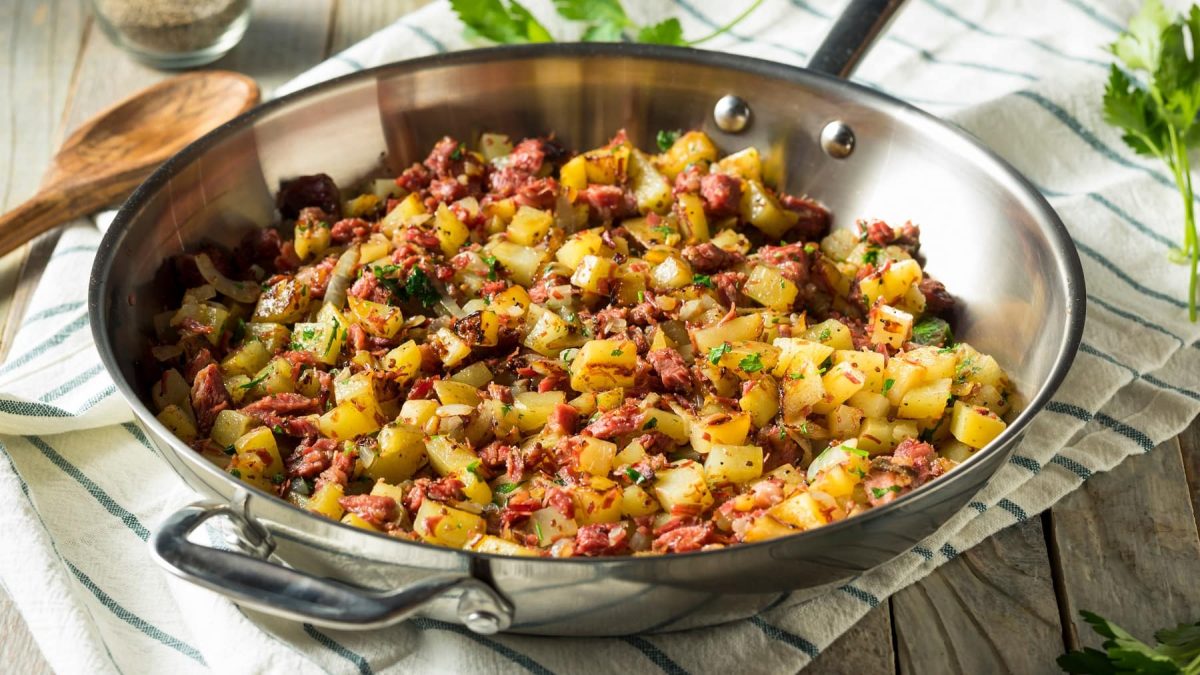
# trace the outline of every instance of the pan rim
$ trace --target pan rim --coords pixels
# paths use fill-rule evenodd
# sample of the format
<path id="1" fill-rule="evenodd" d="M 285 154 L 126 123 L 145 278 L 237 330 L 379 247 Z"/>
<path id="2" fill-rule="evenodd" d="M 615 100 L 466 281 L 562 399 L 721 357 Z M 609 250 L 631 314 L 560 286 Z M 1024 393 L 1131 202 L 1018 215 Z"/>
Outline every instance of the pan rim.
<path id="1" fill-rule="evenodd" d="M 102 364 L 134 414 L 194 470 L 199 469 L 280 506 L 287 507 L 318 525 L 339 527 L 356 534 L 432 552 L 465 556 L 469 559 L 504 561 L 515 559 L 511 556 L 448 548 L 422 542 L 402 540 L 325 519 L 229 477 L 191 450 L 155 419 L 123 373 L 107 335 L 109 322 L 104 310 L 104 298 L 114 271 L 114 254 L 141 208 L 177 174 L 223 138 L 274 112 L 355 82 L 375 79 L 385 75 L 501 60 L 514 61 L 560 58 L 608 58 L 689 63 L 772 78 L 845 97 L 844 89 L 856 92 L 885 113 L 922 124 L 924 133 L 945 135 L 960 144 L 960 150 L 976 153 L 975 163 L 990 162 L 989 177 L 1019 198 L 1038 221 L 1050 244 L 1066 303 L 1064 333 L 1049 373 L 1024 407 L 997 439 L 947 475 L 883 505 L 821 527 L 775 539 L 712 550 L 653 556 L 624 556 L 609 558 L 518 558 L 523 563 L 611 567 L 654 565 L 669 561 L 735 554 L 739 551 L 762 550 L 787 542 L 790 548 L 883 518 L 901 509 L 919 509 L 936 494 L 974 473 L 987 457 L 1015 449 L 1028 425 L 1046 406 L 1072 366 L 1081 341 L 1086 310 L 1085 282 L 1078 252 L 1063 222 L 1036 187 L 1009 163 L 966 132 L 896 97 L 822 72 L 748 56 L 690 48 L 629 43 L 550 43 L 533 45 L 511 45 L 450 52 L 389 63 L 336 77 L 267 101 L 211 131 L 171 157 L 131 193 L 102 239 L 89 277 L 88 308 L 92 333 Z M 371 560 L 339 548 L 330 548 L 339 554 Z M 938 138 L 939 145 L 946 147 L 946 139 Z M 313 538 L 329 539 L 314 533 Z"/>

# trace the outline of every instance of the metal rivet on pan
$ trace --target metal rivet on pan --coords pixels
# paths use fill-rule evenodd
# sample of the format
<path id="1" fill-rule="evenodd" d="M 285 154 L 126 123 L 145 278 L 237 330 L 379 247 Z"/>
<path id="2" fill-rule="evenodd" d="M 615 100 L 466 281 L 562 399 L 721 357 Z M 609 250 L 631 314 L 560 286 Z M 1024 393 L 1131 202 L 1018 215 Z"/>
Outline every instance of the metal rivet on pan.
<path id="1" fill-rule="evenodd" d="M 855 136 L 849 126 L 839 120 L 835 120 L 827 124 L 823 129 L 820 136 L 820 143 L 823 150 L 830 156 L 837 159 L 847 158 L 855 149 Z"/>
<path id="2" fill-rule="evenodd" d="M 479 610 L 474 610 L 463 617 L 463 621 L 467 628 L 478 634 L 490 635 L 498 632 L 500 627 L 500 618 L 490 612 Z"/>
<path id="3" fill-rule="evenodd" d="M 735 95 L 726 95 L 719 99 L 714 107 L 713 114 L 714 120 L 719 129 L 728 133 L 739 133 L 745 130 L 749 125 L 751 117 L 751 109 L 745 100 Z"/>

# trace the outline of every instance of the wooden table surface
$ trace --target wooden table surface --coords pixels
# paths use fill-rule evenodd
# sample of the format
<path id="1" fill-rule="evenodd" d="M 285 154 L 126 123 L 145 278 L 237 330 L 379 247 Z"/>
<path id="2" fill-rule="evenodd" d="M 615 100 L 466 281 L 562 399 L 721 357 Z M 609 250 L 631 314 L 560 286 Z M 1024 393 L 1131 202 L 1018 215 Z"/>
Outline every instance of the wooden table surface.
<path id="1" fill-rule="evenodd" d="M 883 603 L 828 649 L 807 673 L 1033 673 L 1057 671 L 1053 660 L 1066 649 L 1100 642 L 1078 618 L 1079 609 L 1089 609 L 1115 621 L 1145 640 L 1159 627 L 1200 619 L 1200 422 L 1193 422 L 1191 429 L 1148 454 L 1128 460 L 1115 471 L 1094 478 L 1047 513 L 1010 527 Z M 82 0 L 1 0 L 0 31 L 10 48 L 0 50 L 4 91 L 0 123 L 0 207 L 10 208 L 34 192 L 51 155 L 66 132 L 114 101 L 166 75 L 130 60 L 104 38 Z M 428 0 L 254 0 L 256 15 L 242 44 L 214 66 L 254 76 L 266 92 Z M 54 235 L 0 260 L 0 354 L 5 350 Z M 0 672 L 36 674 L 50 671 L 19 615 L 0 589 Z"/>

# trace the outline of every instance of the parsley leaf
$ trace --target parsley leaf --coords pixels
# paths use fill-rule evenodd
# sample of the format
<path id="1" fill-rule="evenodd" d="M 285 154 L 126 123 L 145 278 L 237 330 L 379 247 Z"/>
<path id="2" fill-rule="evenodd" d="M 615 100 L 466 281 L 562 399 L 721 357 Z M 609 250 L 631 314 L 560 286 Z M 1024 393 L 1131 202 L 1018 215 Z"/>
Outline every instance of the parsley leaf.
<path id="1" fill-rule="evenodd" d="M 895 380 L 891 378 L 886 378 L 883 384 L 882 392 L 885 396 L 895 384 Z"/>
<path id="2" fill-rule="evenodd" d="M 953 344 L 953 333 L 948 323 L 943 319 L 936 317 L 924 317 L 912 327 L 912 342 L 923 345 L 932 346 L 947 346 Z"/>
<path id="3" fill-rule="evenodd" d="M 450 0 L 451 6 L 470 33 L 497 43 L 525 43 L 552 42 L 553 38 L 545 27 L 522 5 L 514 0 Z"/>
<path id="4" fill-rule="evenodd" d="M 272 372 L 266 370 L 263 374 L 245 383 L 237 386 L 240 390 L 248 390 L 264 381 Z"/>
<path id="5" fill-rule="evenodd" d="M 1080 613 L 1099 635 L 1106 638 L 1102 645 L 1104 651 L 1091 648 L 1067 653 L 1057 659 L 1059 666 L 1068 673 L 1194 673 L 1197 661 L 1200 657 L 1200 621 L 1193 624 L 1182 624 L 1172 629 L 1160 630 L 1155 636 L 1158 643 L 1155 647 L 1149 646 L 1115 624 L 1087 610 Z"/>
<path id="6" fill-rule="evenodd" d="M 656 143 L 660 150 L 661 151 L 665 152 L 672 147 L 680 135 L 680 130 L 659 130 L 656 135 Z"/>
<path id="7" fill-rule="evenodd" d="M 642 426 L 642 430 L 648 430 L 653 429 L 657 427 L 658 421 L 658 417 L 650 417 Z"/>
<path id="8" fill-rule="evenodd" d="M 710 348 L 707 357 L 708 361 L 714 365 L 718 364 L 722 356 L 731 351 L 732 347 L 727 341 L 715 347 Z"/>
<path id="9" fill-rule="evenodd" d="M 414 267 L 408 276 L 403 290 L 406 297 L 419 301 L 426 308 L 433 307 L 439 301 L 440 296 L 427 275 L 421 269 Z"/>
<path id="10" fill-rule="evenodd" d="M 710 275 L 698 274 L 693 274 L 693 284 L 701 285 L 711 289 L 715 287 Z"/>
<path id="11" fill-rule="evenodd" d="M 618 357 L 623 355 L 623 351 L 620 349 L 615 349 L 610 352 L 610 356 L 614 357 Z"/>
<path id="12" fill-rule="evenodd" d="M 1146 0 L 1138 14 L 1131 19 L 1129 26 L 1109 47 L 1120 63 L 1112 64 L 1103 99 L 1105 120 L 1122 130 L 1125 143 L 1139 155 L 1159 158 L 1170 169 L 1184 204 L 1184 244 L 1169 254 L 1171 261 L 1189 263 L 1188 319 L 1197 322 L 1197 287 L 1200 280 L 1200 245 L 1195 220 L 1189 150 L 1200 146 L 1200 124 L 1196 121 L 1200 108 L 1200 56 L 1192 46 L 1200 44 L 1200 7 L 1193 5 L 1188 14 L 1172 19 L 1160 0 Z"/>
<path id="13" fill-rule="evenodd" d="M 752 373 L 762 370 L 764 366 L 760 354 L 756 353 L 751 353 L 742 359 L 739 363 L 739 367 L 743 372 Z"/>
<path id="14" fill-rule="evenodd" d="M 881 250 L 875 247 L 871 247 L 864 253 L 862 259 L 864 264 L 877 264 Z"/>
<path id="15" fill-rule="evenodd" d="M 897 485 L 892 485 L 885 488 L 873 487 L 871 488 L 872 496 L 877 499 L 880 499 L 889 493 L 898 493 L 902 491 L 901 487 Z"/>
<path id="16" fill-rule="evenodd" d="M 631 467 L 627 467 L 625 470 L 625 473 L 634 484 L 641 484 L 646 480 L 644 476 L 639 472 Z"/>

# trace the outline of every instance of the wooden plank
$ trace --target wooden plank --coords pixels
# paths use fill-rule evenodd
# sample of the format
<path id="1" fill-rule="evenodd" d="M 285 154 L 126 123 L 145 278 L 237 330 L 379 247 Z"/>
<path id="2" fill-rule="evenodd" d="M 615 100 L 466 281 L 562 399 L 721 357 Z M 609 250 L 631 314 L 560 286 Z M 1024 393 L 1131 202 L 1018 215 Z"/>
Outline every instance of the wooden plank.
<path id="1" fill-rule="evenodd" d="M 1055 658 L 1063 652 L 1062 634 L 1049 559 L 1040 519 L 1034 518 L 1002 531 L 938 569 L 927 578 L 897 593 L 892 599 L 899 672 L 919 675 L 942 673 L 1028 673 L 1053 671 Z"/>
<path id="2" fill-rule="evenodd" d="M 1198 530 L 1200 533 L 1200 417 L 1197 417 L 1188 428 L 1178 438 L 1180 443 L 1185 474 L 1188 484 L 1193 512 L 1195 517 Z"/>
<path id="3" fill-rule="evenodd" d="M 61 115 L 69 95 L 71 80 L 88 22 L 86 5 L 75 0 L 11 0 L 0 4 L 0 44 L 6 45 L 0 52 L 0 73 L 4 74 L 4 94 L 0 116 L 0 147 L 7 149 L 0 161 L 0 209 L 7 210 L 31 196 L 41 182 L 42 172 L 62 136 Z M 0 326 L 5 326 L 14 306 L 13 297 L 29 250 L 22 249 L 0 258 Z M 0 330 L 0 359 L 5 355 L 11 343 L 12 332 Z"/>
<path id="4" fill-rule="evenodd" d="M 1070 617 L 1069 638 L 1072 646 L 1099 646 L 1102 641 L 1077 615 L 1084 608 L 1112 620 L 1143 640 L 1149 640 L 1157 629 L 1196 619 L 1200 601 L 1200 543 L 1178 440 L 1171 439 L 1144 456 L 1131 457 L 1111 472 L 1095 476 L 1052 509 L 1052 537 L 1061 565 L 1064 614 Z"/>
<path id="5" fill-rule="evenodd" d="M 340 0 L 336 8 L 336 18 L 330 44 L 330 53 L 335 54 L 360 41 L 375 32 L 389 25 L 404 15 L 430 3 L 433 0 Z"/>
<path id="6" fill-rule="evenodd" d="M 803 671 L 805 675 L 887 675 L 895 672 L 895 659 L 892 643 L 892 625 L 890 604 L 885 602 L 869 612 L 854 626 L 827 648 Z"/>
<path id="7" fill-rule="evenodd" d="M 32 195 L 40 184 L 42 172 L 62 136 L 61 115 L 69 96 L 71 80 L 88 22 L 86 4 L 73 0 L 9 0 L 0 4 L 0 43 L 6 46 L 0 53 L 0 73 L 4 74 L 4 94 L 0 116 L 0 146 L 6 149 L 0 161 L 0 209 L 9 209 Z M 52 672 L 18 612 L 4 591 L 0 591 L 0 671 L 44 675 Z M 13 309 L 12 299 L 28 250 L 23 248 L 0 259 L 0 326 L 7 325 Z M 11 342 L 11 333 L 0 333 L 0 359 L 6 353 Z"/>

